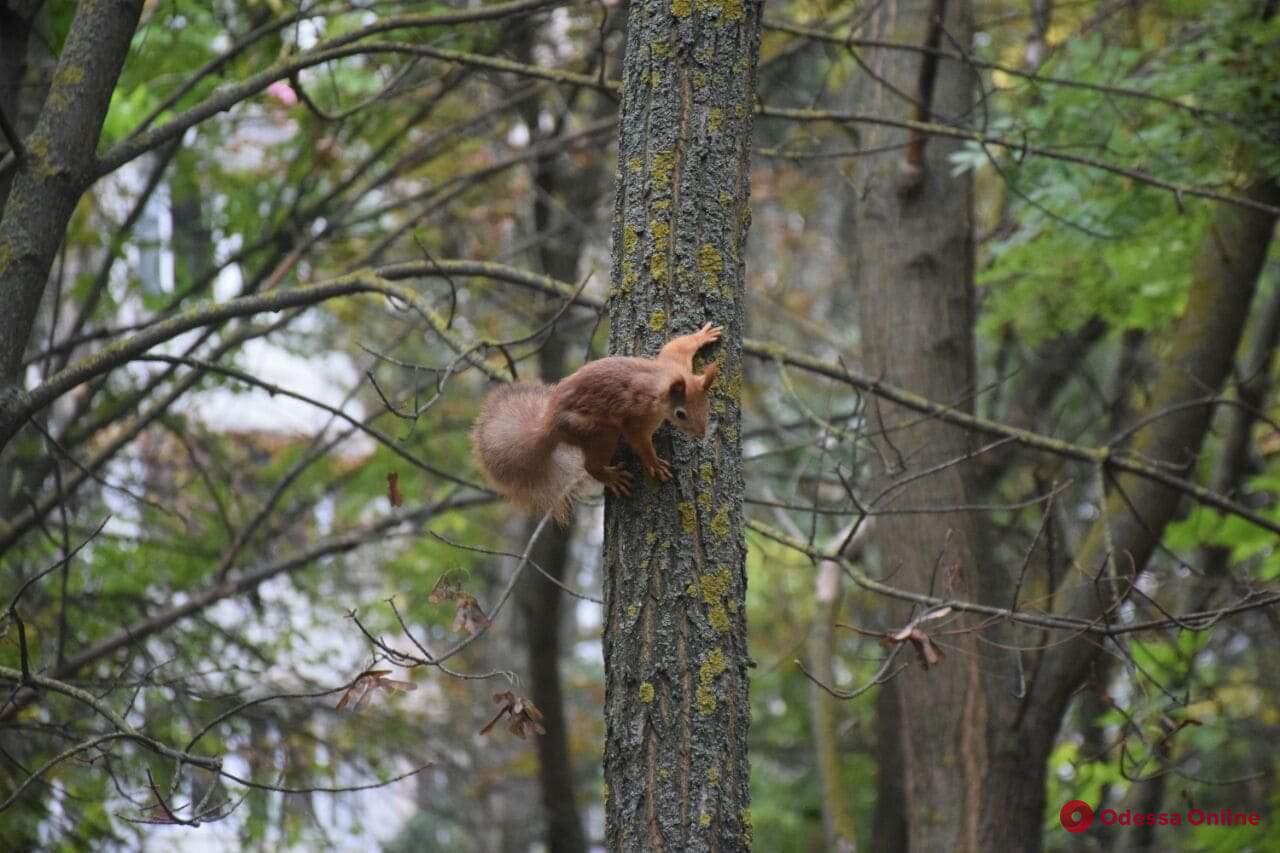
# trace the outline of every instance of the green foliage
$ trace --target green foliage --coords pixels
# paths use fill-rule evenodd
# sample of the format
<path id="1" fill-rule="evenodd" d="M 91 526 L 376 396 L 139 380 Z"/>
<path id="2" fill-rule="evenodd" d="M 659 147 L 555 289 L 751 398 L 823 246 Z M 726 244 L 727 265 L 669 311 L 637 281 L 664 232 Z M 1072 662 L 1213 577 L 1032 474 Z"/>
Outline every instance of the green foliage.
<path id="1" fill-rule="evenodd" d="M 1135 168 L 1177 184 L 1238 187 L 1241 163 L 1280 164 L 1274 147 L 1266 144 L 1264 134 L 1249 130 L 1247 115 L 1263 113 L 1276 102 L 1275 87 L 1262 84 L 1280 72 L 1270 39 L 1274 39 L 1275 22 L 1260 27 L 1252 18 L 1223 16 L 1196 22 L 1190 36 L 1179 28 L 1192 25 L 1174 15 L 1150 30 L 1151 50 L 1118 48 L 1098 34 L 1074 39 L 1058 48 L 1040 73 L 1104 87 L 1131 88 L 1187 106 L 1181 110 L 1164 103 L 1074 87 L 1042 85 L 1017 78 L 1010 79 L 1008 111 L 990 123 L 993 134 Z M 1138 183 L 1129 178 L 1043 157 L 970 145 L 956 160 L 959 168 L 976 168 L 990 155 L 1009 188 L 1010 213 L 1016 225 L 987 245 L 988 262 L 979 277 L 986 296 L 980 330 L 989 336 L 1010 325 L 1030 344 L 1077 328 L 1096 315 L 1118 329 L 1160 329 L 1180 312 L 1189 279 L 1188 270 L 1211 204 Z"/>
<path id="2" fill-rule="evenodd" d="M 1280 552 L 1273 533 L 1236 516 L 1228 516 L 1209 507 L 1196 507 L 1182 520 L 1170 525 L 1166 533 L 1167 547 L 1190 558 L 1200 547 L 1228 548 L 1230 564 L 1238 566 L 1248 566 L 1250 575 L 1256 580 L 1264 582 L 1280 579 Z M 1280 475 L 1265 474 L 1251 480 L 1251 492 L 1280 494 Z M 1273 509 L 1267 516 L 1280 519 L 1280 513 Z"/>

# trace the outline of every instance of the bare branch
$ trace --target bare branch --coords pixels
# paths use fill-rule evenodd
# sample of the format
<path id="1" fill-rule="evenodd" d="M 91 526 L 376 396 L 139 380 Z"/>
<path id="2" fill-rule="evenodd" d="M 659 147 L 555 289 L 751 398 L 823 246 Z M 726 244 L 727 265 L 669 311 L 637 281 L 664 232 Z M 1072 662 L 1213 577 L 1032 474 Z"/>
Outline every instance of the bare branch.
<path id="1" fill-rule="evenodd" d="M 235 85 L 222 88 L 200 104 L 187 110 L 164 124 L 124 140 L 109 150 L 98 160 L 97 176 L 108 174 L 144 153 L 182 135 L 186 130 L 264 90 L 273 82 L 286 79 L 304 69 L 338 59 L 373 52 L 372 45 L 357 43 L 369 36 L 398 29 L 412 29 L 496 20 L 517 16 L 558 5 L 564 0 L 516 0 L 465 10 L 387 18 L 317 45 L 276 64 Z M 215 70 L 207 67 L 196 74 L 197 79 Z"/>
<path id="2" fill-rule="evenodd" d="M 1183 614 L 1179 617 L 1119 625 L 1109 622 L 1109 612 L 1092 619 L 1044 613 L 1036 613 L 935 596 L 903 590 L 870 577 L 852 562 L 836 554 L 824 552 L 757 521 L 750 521 L 747 525 L 757 533 L 815 559 L 836 561 L 857 585 L 872 592 L 931 608 L 949 608 L 955 611 L 975 613 L 1014 623 L 1099 637 L 1110 637 L 1174 627 L 1191 627 L 1195 630 L 1204 630 L 1231 615 L 1280 605 L 1280 592 L 1250 592 L 1234 604 L 1214 610 Z M 1119 602 L 1112 602 L 1112 611 Z"/>
<path id="3" fill-rule="evenodd" d="M 1147 171 L 1125 167 L 1094 158 L 1011 140 L 981 131 L 932 122 L 921 122 L 862 113 L 763 106 L 758 113 L 765 117 L 804 122 L 829 122 L 839 124 L 875 124 L 1004 148 L 1023 156 L 1030 155 L 1053 159 L 1117 175 L 1173 193 L 1177 196 L 1195 196 L 1280 217 L 1280 207 L 1249 197 L 1163 179 Z"/>

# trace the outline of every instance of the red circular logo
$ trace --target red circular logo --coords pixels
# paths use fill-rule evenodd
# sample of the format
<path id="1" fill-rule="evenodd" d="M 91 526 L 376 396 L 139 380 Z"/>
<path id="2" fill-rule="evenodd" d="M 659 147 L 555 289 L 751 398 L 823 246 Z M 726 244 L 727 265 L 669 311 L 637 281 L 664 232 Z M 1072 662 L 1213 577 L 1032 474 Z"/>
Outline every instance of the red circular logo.
<path id="1" fill-rule="evenodd" d="M 1073 800 L 1066 803 L 1060 811 L 1060 821 L 1062 825 L 1068 832 L 1077 833 L 1087 830 L 1094 820 L 1094 811 L 1088 804 L 1081 800 Z"/>

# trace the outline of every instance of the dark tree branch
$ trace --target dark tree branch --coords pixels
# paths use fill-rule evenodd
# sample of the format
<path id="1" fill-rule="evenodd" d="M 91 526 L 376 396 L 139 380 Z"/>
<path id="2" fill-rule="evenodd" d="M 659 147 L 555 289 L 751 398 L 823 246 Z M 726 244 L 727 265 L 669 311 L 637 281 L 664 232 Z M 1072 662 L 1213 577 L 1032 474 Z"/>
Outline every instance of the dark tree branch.
<path id="1" fill-rule="evenodd" d="M 22 376 L 20 367 L 57 249 L 61 244 L 71 215 L 91 177 L 97 143 L 113 91 L 143 7 L 143 0 L 105 0 L 79 6 L 66 39 L 44 108 L 29 138 L 27 164 L 17 172 L 0 220 L 0 290 L 11 307 L 0 315 L 0 405 L 16 390 Z"/>
<path id="2" fill-rule="evenodd" d="M 16 165 L 20 168 L 26 164 L 27 154 L 25 146 L 17 129 L 11 122 L 2 105 L 0 105 L 0 133 L 8 144 L 16 160 Z"/>

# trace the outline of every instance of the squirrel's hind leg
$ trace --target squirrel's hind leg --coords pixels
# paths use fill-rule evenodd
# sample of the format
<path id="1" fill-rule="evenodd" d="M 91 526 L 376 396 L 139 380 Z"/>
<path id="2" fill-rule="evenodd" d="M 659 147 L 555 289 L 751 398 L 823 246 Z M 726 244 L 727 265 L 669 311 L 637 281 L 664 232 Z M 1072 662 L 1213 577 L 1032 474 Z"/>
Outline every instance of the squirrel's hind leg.
<path id="1" fill-rule="evenodd" d="M 607 430 L 602 434 L 595 421 L 590 417 L 571 410 L 565 410 L 555 414 L 554 427 L 563 441 L 588 451 L 591 446 L 598 442 L 602 444 L 611 440 L 616 448 L 617 432 Z"/>
<path id="2" fill-rule="evenodd" d="M 626 496 L 630 494 L 632 475 L 623 466 L 609 464 L 616 451 L 619 437 L 616 431 L 609 430 L 592 435 L 589 441 L 581 446 L 584 452 L 584 462 L 587 473 L 602 484 L 614 495 Z"/>

